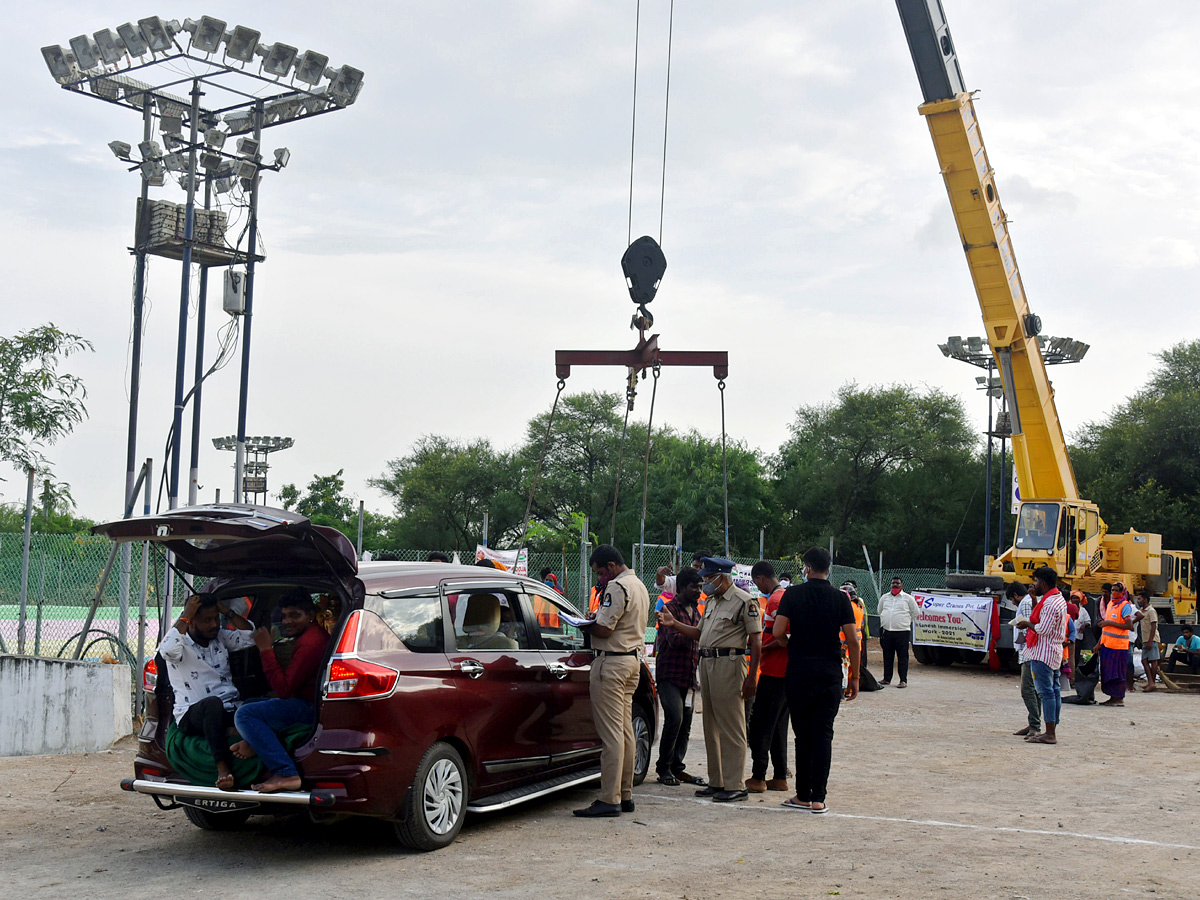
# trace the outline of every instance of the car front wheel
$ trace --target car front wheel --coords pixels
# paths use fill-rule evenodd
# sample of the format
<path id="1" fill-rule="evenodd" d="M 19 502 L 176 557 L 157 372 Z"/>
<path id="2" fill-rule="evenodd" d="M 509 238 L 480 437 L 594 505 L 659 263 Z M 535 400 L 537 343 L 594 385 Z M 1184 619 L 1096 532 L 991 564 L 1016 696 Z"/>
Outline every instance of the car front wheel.
<path id="1" fill-rule="evenodd" d="M 466 814 L 467 796 L 467 779 L 465 766 L 461 756 L 455 748 L 443 741 L 432 745 L 421 761 L 405 800 L 401 819 L 395 823 L 396 834 L 401 843 L 412 849 L 423 851 L 439 849 L 451 843 L 460 831 Z"/>
<path id="2" fill-rule="evenodd" d="M 640 704 L 634 703 L 633 708 L 633 726 L 635 741 L 635 752 L 634 785 L 640 785 L 647 776 L 651 761 L 653 728 L 648 714 Z"/>

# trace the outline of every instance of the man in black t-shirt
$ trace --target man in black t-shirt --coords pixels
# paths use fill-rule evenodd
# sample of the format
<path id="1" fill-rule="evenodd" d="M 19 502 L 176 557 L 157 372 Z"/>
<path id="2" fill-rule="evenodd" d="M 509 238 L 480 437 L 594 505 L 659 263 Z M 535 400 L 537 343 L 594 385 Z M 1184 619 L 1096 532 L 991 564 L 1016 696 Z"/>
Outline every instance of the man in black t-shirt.
<path id="1" fill-rule="evenodd" d="M 858 695 L 860 646 L 853 609 L 847 595 L 827 582 L 832 560 L 826 550 L 813 546 L 802 558 L 806 582 L 788 588 L 782 597 L 773 628 L 776 641 L 788 648 L 786 690 L 796 744 L 796 795 L 784 802 L 785 806 L 809 810 L 817 814 L 827 812 L 825 799 L 832 754 L 833 725 L 843 696 L 841 633 L 844 633 L 850 661 L 849 679 L 844 698 L 851 701 Z"/>

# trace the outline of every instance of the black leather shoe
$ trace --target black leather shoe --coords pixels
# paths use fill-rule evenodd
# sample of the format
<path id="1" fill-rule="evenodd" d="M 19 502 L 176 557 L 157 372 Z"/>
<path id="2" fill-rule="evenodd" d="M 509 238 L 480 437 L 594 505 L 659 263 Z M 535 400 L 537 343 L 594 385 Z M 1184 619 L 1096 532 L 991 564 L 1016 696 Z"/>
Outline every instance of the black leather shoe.
<path id="1" fill-rule="evenodd" d="M 621 811 L 621 807 L 615 804 L 611 804 L 596 800 L 587 808 L 574 810 L 573 815 L 579 817 L 618 817 Z"/>
<path id="2" fill-rule="evenodd" d="M 713 802 L 726 802 L 743 801 L 748 798 L 748 792 L 745 790 L 731 790 L 729 791 L 721 791 L 713 796 Z"/>
<path id="3" fill-rule="evenodd" d="M 695 791 L 695 795 L 701 797 L 711 797 L 719 793 L 722 793 L 724 789 L 721 787 L 717 787 L 711 785 Z"/>
<path id="4" fill-rule="evenodd" d="M 635 803 L 633 799 L 622 800 L 620 804 L 620 811 L 623 813 L 631 813 L 635 811 Z"/>

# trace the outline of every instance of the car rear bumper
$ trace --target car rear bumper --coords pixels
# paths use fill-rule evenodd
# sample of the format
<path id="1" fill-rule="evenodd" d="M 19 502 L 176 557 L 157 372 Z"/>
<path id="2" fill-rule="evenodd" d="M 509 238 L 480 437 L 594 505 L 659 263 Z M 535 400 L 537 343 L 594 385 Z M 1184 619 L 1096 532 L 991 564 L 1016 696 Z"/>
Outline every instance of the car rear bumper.
<path id="1" fill-rule="evenodd" d="M 133 778 L 122 779 L 121 788 L 126 791 L 141 793 L 179 802 L 198 801 L 203 803 L 190 803 L 215 811 L 222 810 L 247 809 L 263 805 L 286 805 L 312 807 L 318 809 L 332 807 L 338 798 L 338 791 L 324 790 L 266 793 L 249 790 L 223 790 L 218 788 Z"/>

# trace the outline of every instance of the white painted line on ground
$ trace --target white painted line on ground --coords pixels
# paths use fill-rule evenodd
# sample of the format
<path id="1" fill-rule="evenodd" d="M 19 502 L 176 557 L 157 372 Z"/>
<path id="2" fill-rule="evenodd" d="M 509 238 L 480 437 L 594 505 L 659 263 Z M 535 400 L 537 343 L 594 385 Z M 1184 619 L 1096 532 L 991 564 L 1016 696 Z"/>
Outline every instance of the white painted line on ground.
<path id="1" fill-rule="evenodd" d="M 1200 846 L 1165 842 L 1121 836 L 1089 834 L 1056 829 L 1035 829 L 1006 826 L 951 822 L 936 820 L 921 820 L 897 817 L 876 816 L 831 812 L 824 814 L 824 818 L 842 818 L 902 824 L 1034 835 L 1046 835 L 1065 836 L 1121 844 L 1151 846 L 1176 849 L 1200 850 Z M 791 815 L 805 815 L 804 811 L 778 806 L 746 806 L 739 802 L 725 805 L 743 812 L 785 813 Z M 713 801 L 702 798 L 674 797 L 657 794 L 641 794 L 636 797 L 637 801 L 650 800 L 660 800 L 710 805 Z"/>

